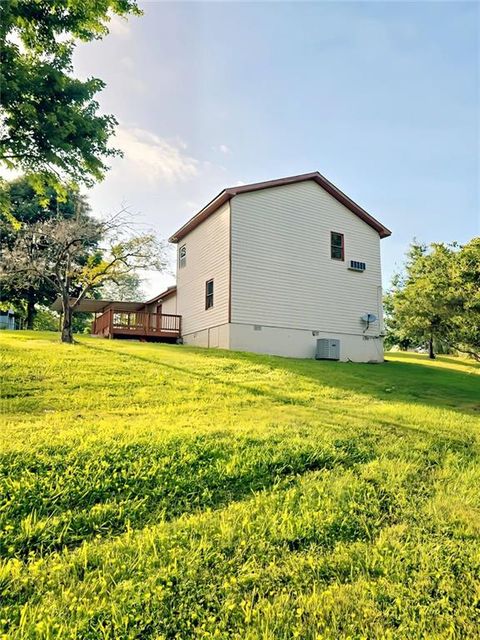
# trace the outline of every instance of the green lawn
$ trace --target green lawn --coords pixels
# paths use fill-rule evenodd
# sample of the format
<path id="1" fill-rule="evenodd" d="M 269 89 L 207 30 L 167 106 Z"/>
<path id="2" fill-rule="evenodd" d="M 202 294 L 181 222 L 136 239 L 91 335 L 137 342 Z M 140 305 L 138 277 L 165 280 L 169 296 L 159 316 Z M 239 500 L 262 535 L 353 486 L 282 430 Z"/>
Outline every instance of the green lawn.
<path id="1" fill-rule="evenodd" d="M 240 353 L 81 337 L 75 346 L 60 345 L 56 334 L 1 331 L 2 410 L 0 484 L 0 638 L 156 639 L 321 640 L 478 638 L 480 625 L 480 370 L 470 362 L 446 357 L 430 363 L 423 355 L 389 354 L 385 365 L 361 365 L 286 359 Z"/>

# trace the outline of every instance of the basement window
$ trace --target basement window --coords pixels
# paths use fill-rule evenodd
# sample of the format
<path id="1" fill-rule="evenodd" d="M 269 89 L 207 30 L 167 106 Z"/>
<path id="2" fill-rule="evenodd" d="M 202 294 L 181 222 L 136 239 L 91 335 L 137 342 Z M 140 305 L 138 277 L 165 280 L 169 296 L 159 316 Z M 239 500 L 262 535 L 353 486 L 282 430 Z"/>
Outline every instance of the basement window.
<path id="1" fill-rule="evenodd" d="M 331 258 L 337 260 L 344 261 L 344 235 L 340 233 L 336 232 L 331 232 Z"/>
<path id="2" fill-rule="evenodd" d="M 213 307 L 214 303 L 214 283 L 213 279 L 208 281 L 207 280 L 205 287 L 205 309 L 207 310 Z"/>
<path id="3" fill-rule="evenodd" d="M 186 262 L 187 254 L 186 245 L 184 245 L 179 248 L 179 268 L 182 268 L 186 266 Z"/>

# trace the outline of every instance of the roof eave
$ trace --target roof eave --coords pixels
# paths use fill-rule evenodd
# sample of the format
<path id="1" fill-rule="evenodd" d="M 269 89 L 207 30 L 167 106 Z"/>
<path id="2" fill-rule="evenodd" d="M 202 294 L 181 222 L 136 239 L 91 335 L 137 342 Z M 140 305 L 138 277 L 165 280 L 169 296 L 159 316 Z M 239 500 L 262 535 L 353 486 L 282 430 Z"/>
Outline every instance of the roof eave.
<path id="1" fill-rule="evenodd" d="M 167 240 L 170 242 L 175 244 L 185 237 L 188 233 L 202 222 L 232 197 L 231 190 L 227 189 L 221 192 L 200 211 L 194 216 L 173 235 Z"/>
<path id="2" fill-rule="evenodd" d="M 391 236 L 391 231 L 383 225 L 345 194 L 326 178 L 318 172 L 312 172 L 295 176 L 229 188 L 224 190 L 219 194 L 175 233 L 169 238 L 169 242 L 176 244 L 212 214 L 221 206 L 235 196 L 240 194 L 302 182 L 309 180 L 313 180 L 329 193 L 333 197 L 379 233 L 380 238 Z"/>
<path id="3" fill-rule="evenodd" d="M 149 305 L 159 301 L 162 300 L 166 299 L 172 296 L 172 295 L 176 295 L 177 289 L 176 285 L 171 285 L 173 286 L 166 288 L 168 289 L 164 291 L 153 298 L 145 302 L 145 305 Z"/>

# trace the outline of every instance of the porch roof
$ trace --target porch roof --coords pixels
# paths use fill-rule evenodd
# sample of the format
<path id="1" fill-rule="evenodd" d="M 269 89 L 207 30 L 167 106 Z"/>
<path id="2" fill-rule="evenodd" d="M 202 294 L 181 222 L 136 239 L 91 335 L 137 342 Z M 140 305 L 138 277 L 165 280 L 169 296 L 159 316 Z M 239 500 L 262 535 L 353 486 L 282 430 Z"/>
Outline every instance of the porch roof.
<path id="1" fill-rule="evenodd" d="M 83 299 L 75 308 L 74 312 L 102 313 L 111 306 L 117 311 L 138 311 L 145 308 L 145 302 L 130 302 L 99 299 Z M 49 308 L 54 311 L 61 312 L 62 310 L 62 305 L 61 298 L 57 298 L 54 303 Z M 70 300 L 73 305 L 74 300 L 72 297 Z"/>

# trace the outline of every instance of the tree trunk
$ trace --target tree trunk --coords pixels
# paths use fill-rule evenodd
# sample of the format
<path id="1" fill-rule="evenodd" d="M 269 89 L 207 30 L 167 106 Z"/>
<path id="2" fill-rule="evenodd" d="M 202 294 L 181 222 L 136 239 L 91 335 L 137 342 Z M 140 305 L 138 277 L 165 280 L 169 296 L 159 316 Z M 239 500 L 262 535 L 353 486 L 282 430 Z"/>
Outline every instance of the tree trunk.
<path id="1" fill-rule="evenodd" d="M 34 291 L 31 287 L 28 292 L 27 303 L 27 310 L 26 325 L 28 330 L 33 330 L 34 319 L 36 314 L 35 303 L 35 298 Z"/>
<path id="2" fill-rule="evenodd" d="M 429 340 L 429 358 L 431 359 L 435 359 L 436 357 L 435 353 L 434 352 L 433 339 L 432 335 Z"/>
<path id="3" fill-rule="evenodd" d="M 73 339 L 72 326 L 72 318 L 73 314 L 70 306 L 68 297 L 63 299 L 62 304 L 63 310 L 62 319 L 61 342 L 71 344 L 75 341 Z"/>

